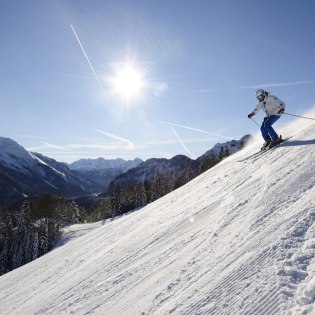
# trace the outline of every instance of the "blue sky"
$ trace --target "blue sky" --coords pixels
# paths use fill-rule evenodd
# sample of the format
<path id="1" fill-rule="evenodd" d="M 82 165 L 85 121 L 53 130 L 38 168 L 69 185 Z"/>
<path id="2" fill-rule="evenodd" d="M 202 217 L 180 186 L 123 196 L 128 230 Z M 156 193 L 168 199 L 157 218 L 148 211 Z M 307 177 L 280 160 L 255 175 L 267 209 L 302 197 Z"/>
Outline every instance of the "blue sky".
<path id="1" fill-rule="evenodd" d="M 69 162 L 82 158 L 132 158 L 171 157 L 177 154 L 184 154 L 196 158 L 212 147 L 216 142 L 224 142 L 231 138 L 239 138 L 248 133 L 257 133 L 258 127 L 246 117 L 256 105 L 255 90 L 260 87 L 264 88 L 285 101 L 288 113 L 301 114 L 315 104 L 315 39 L 315 2 L 311 0 L 289 1 L 261 1 L 161 0 L 157 1 L 83 0 L 27 1 L 5 0 L 1 3 L 0 20 L 1 57 L 0 62 L 0 136 L 12 138 L 26 148 L 59 160 Z M 141 76 L 142 87 L 138 95 L 127 100 L 117 94 L 112 83 L 118 73 L 126 64 L 131 65 Z M 284 115 L 276 126 L 280 127 L 291 119 Z M 263 117 L 261 112 L 255 118 L 259 123 Z"/>

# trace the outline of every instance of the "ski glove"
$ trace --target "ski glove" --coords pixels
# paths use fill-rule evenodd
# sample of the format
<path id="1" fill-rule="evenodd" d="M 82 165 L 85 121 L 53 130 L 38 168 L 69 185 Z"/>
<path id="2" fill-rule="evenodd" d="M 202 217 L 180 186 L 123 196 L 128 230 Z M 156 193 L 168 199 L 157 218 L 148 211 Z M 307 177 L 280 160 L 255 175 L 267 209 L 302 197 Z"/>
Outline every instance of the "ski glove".
<path id="1" fill-rule="evenodd" d="M 279 114 L 283 114 L 284 112 L 284 108 L 283 108 L 279 110 L 278 113 Z"/>
<path id="2" fill-rule="evenodd" d="M 251 112 L 248 116 L 248 118 L 250 118 L 255 115 L 252 113 Z"/>

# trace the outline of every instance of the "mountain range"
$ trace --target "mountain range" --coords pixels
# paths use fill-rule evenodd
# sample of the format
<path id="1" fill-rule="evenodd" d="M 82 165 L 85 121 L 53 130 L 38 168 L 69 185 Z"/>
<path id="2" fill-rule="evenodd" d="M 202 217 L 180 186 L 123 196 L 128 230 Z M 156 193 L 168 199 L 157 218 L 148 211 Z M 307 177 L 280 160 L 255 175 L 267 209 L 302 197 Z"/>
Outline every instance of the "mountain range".
<path id="1" fill-rule="evenodd" d="M 102 187 L 93 181 L 68 168 L 65 164 L 61 163 L 37 153 L 29 152 L 16 142 L 8 138 L 0 137 L 0 206 L 5 207 L 14 202 L 20 201 L 26 197 L 33 197 L 48 193 L 51 194 L 63 194 L 69 197 L 74 196 L 88 194 L 101 191 Z"/>
<path id="2" fill-rule="evenodd" d="M 119 175 L 113 180 L 111 181 L 105 194 L 111 195 L 117 186 L 123 188 L 132 187 L 140 183 L 148 182 L 152 182 L 155 176 L 162 176 L 168 178 L 169 180 L 177 173 L 182 173 L 186 170 L 190 179 L 196 177 L 201 171 L 203 163 L 206 163 L 209 159 L 211 162 L 211 167 L 220 162 L 223 158 L 236 152 L 242 149 L 245 145 L 249 143 L 252 138 L 250 135 L 246 135 L 239 140 L 234 140 L 223 143 L 218 143 L 211 149 L 195 160 L 183 155 L 177 155 L 170 159 L 156 158 L 149 159 L 138 166 L 131 169 Z"/>
<path id="3" fill-rule="evenodd" d="M 192 160 L 185 156 L 176 156 L 171 159 L 150 159 L 145 162 L 138 158 L 131 161 L 126 161 L 122 159 L 110 160 L 106 160 L 102 158 L 96 159 L 84 159 L 68 164 L 62 163 L 38 153 L 30 152 L 13 140 L 8 138 L 0 137 L 0 207 L 6 207 L 13 203 L 20 201 L 27 197 L 36 197 L 43 194 L 62 194 L 68 197 L 75 197 L 110 191 L 118 184 L 125 186 L 131 185 L 148 180 L 152 180 L 153 176 L 158 172 L 163 175 L 163 172 L 169 174 L 176 170 L 182 171 L 189 161 L 192 172 L 196 174 L 201 163 L 208 157 L 212 155 L 218 158 L 222 152 L 227 152 L 233 153 L 239 150 L 249 141 L 250 137 L 247 135 L 238 141 L 234 140 L 222 144 L 218 144 L 196 160 Z"/>

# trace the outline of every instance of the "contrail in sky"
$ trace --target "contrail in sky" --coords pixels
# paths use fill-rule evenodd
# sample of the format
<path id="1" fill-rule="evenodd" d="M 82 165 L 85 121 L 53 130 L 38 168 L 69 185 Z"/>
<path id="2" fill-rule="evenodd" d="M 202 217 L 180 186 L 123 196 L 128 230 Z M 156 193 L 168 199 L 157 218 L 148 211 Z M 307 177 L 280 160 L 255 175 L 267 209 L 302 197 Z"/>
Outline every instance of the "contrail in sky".
<path id="1" fill-rule="evenodd" d="M 100 80 L 95 71 L 87 55 L 79 38 L 74 28 L 71 23 L 71 25 L 70 26 L 80 46 L 89 65 L 99 85 L 102 90 L 103 90 L 103 87 Z"/>
<path id="2" fill-rule="evenodd" d="M 291 82 L 277 83 L 273 83 L 257 85 L 247 86 L 236 88 L 237 89 L 254 89 L 262 87 L 266 88 L 273 87 L 277 87 L 294 86 L 311 84 L 315 84 L 315 80 L 309 80 L 307 81 L 299 81 Z"/>
<path id="3" fill-rule="evenodd" d="M 159 121 L 161 122 L 169 125 L 183 128 L 199 132 L 208 134 L 213 136 L 229 139 L 229 140 L 233 140 L 233 138 L 222 135 L 217 134 L 206 131 L 199 129 L 193 128 L 188 126 L 180 125 L 176 124 L 163 121 Z"/>
<path id="4" fill-rule="evenodd" d="M 248 89 L 268 88 L 275 87 L 284 87 L 291 86 L 308 85 L 315 84 L 315 80 L 309 80 L 305 81 L 286 82 L 274 83 L 270 83 L 257 85 L 253 85 L 237 87 L 228 88 L 218 89 L 209 89 L 195 90 L 192 92 L 206 93 L 210 92 L 223 91 L 237 90 Z"/>
<path id="5" fill-rule="evenodd" d="M 122 142 L 127 143 L 127 148 L 133 150 L 135 149 L 135 147 L 133 143 L 129 140 L 113 134 L 100 130 L 96 130 L 100 133 L 115 140 L 121 141 Z"/>
<path id="6" fill-rule="evenodd" d="M 173 126 L 171 126 L 171 128 L 173 132 L 178 139 L 179 141 L 182 145 L 185 150 L 190 156 L 190 157 L 194 158 L 193 154 L 191 153 L 180 138 L 176 132 Z"/>

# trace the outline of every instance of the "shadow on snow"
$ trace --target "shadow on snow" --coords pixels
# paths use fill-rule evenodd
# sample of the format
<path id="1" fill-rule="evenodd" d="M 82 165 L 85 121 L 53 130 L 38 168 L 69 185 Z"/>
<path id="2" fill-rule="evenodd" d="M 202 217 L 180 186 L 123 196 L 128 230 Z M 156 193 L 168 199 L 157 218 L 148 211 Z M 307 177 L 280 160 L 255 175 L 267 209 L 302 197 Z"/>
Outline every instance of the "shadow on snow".
<path id="1" fill-rule="evenodd" d="M 311 140 L 297 140 L 291 141 L 287 141 L 281 146 L 297 146 L 310 145 L 314 145 L 315 143 L 315 139 Z"/>

